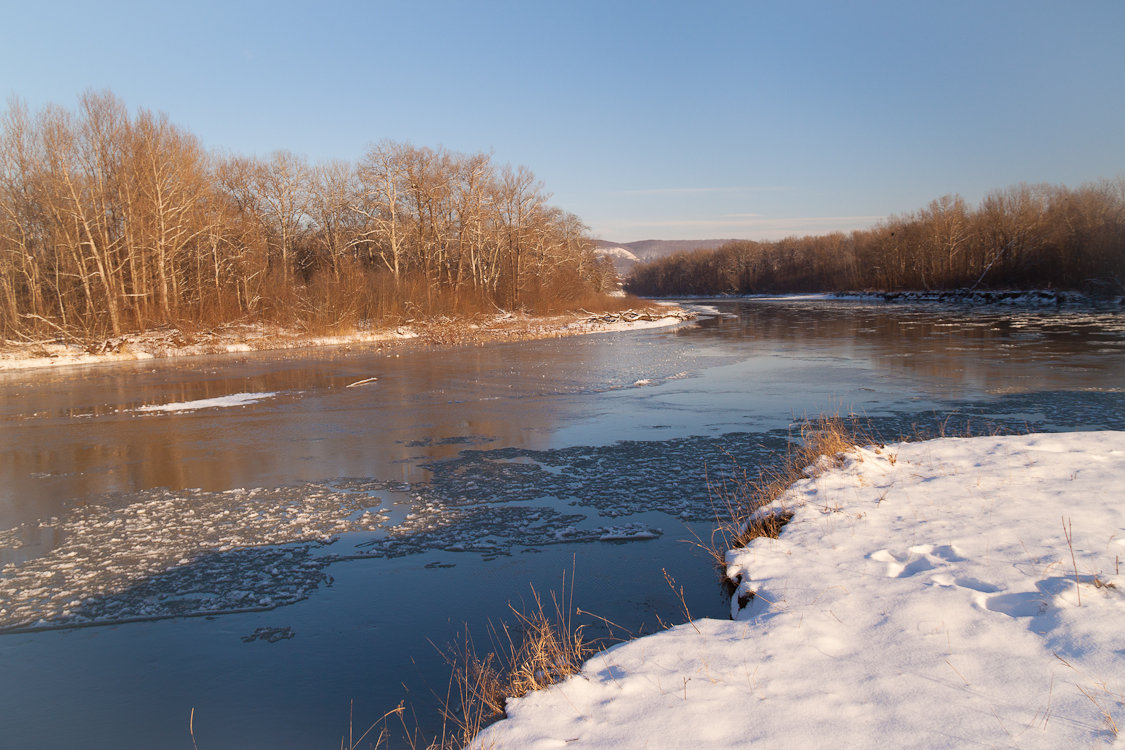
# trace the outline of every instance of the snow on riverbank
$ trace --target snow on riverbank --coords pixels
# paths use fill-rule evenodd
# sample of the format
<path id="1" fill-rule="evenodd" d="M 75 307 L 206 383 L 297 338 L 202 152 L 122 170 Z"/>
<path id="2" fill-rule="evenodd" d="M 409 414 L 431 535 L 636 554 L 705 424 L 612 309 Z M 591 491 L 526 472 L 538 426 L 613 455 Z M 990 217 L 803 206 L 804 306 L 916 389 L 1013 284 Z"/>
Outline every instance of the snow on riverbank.
<path id="1" fill-rule="evenodd" d="M 168 327 L 114 337 L 100 343 L 52 341 L 30 343 L 0 340 L 0 372 L 63 365 L 79 365 L 144 360 L 159 358 L 331 346 L 380 346 L 415 341 L 422 344 L 459 344 L 544 338 L 642 329 L 675 325 L 696 315 L 669 303 L 657 303 L 668 307 L 667 315 L 650 320 L 628 320 L 600 321 L 574 315 L 537 316 L 509 313 L 466 319 L 441 318 L 383 330 L 367 330 L 333 336 L 312 336 L 301 332 L 263 324 L 238 324 L 190 334 Z"/>
<path id="2" fill-rule="evenodd" d="M 877 292 L 841 292 L 825 295 L 831 299 L 872 300 L 893 303 L 938 303 L 965 306 L 999 306 L 1031 308 L 1096 305 L 1122 307 L 1123 297 L 1099 299 L 1079 292 L 1060 290 L 991 290 L 954 289 L 952 290 Z"/>
<path id="3" fill-rule="evenodd" d="M 733 621 L 701 620 L 620 645 L 592 658 L 578 677 L 509 702 L 509 718 L 484 730 L 473 748 L 830 747 L 1125 747 L 1125 578 L 1118 569 L 1125 554 L 1125 431 L 938 440 L 854 451 L 842 466 L 796 484 L 781 502 L 797 513 L 778 539 L 760 538 L 728 555 L 728 575 L 738 582 Z"/>

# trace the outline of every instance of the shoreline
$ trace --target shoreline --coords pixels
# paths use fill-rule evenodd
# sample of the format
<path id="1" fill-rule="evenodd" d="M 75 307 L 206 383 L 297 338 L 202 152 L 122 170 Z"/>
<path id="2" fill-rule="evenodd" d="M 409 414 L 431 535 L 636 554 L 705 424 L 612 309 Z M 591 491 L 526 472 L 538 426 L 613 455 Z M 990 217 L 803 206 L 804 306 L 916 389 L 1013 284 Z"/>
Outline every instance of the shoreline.
<path id="1" fill-rule="evenodd" d="M 890 304 L 937 304 L 961 307 L 1001 308 L 1006 307 L 1029 308 L 1072 308 L 1076 307 L 1125 308 L 1125 296 L 1097 297 L 1075 291 L 1043 289 L 1017 290 L 977 290 L 956 289 L 952 290 L 918 290 L 884 291 L 876 290 L 732 294 L 680 295 L 665 297 L 649 298 L 655 300 L 801 300 L 882 302 Z"/>
<path id="2" fill-rule="evenodd" d="M 0 374 L 79 365 L 94 365 L 200 356 L 337 347 L 443 346 L 476 345 L 507 341 L 523 341 L 671 326 L 696 318 L 699 313 L 667 301 L 653 303 L 668 309 L 596 313 L 587 312 L 538 316 L 519 313 L 504 313 L 466 318 L 439 317 L 434 319 L 411 321 L 403 325 L 334 335 L 318 335 L 272 324 L 256 323 L 227 324 L 208 329 L 187 330 L 171 325 L 107 338 L 97 342 L 67 342 L 57 339 L 32 342 L 0 341 Z"/>
<path id="3" fill-rule="evenodd" d="M 588 659 L 578 675 L 506 702 L 506 717 L 484 728 L 467 747 L 551 748 L 564 741 L 577 747 L 748 746 L 818 747 L 830 736 L 856 747 L 958 747 L 968 745 L 1039 747 L 1120 746 L 1119 729 L 1125 725 L 1125 644 L 1118 625 L 1125 610 L 1125 579 L 1119 566 L 1125 547 L 1125 516 L 1111 492 L 1125 477 L 1125 432 L 1104 431 L 940 439 L 856 448 L 842 454 L 840 464 L 797 481 L 762 513 L 794 512 L 794 518 L 776 538 L 761 536 L 725 555 L 726 576 L 738 584 L 729 620 L 699 619 L 616 645 Z"/>

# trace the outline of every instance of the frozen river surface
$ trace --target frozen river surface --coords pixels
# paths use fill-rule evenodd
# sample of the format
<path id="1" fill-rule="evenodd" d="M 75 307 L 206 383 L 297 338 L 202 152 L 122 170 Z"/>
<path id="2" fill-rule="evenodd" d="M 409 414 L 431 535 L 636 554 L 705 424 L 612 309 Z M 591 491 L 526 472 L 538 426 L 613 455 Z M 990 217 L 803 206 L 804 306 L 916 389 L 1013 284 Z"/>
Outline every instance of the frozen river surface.
<path id="1" fill-rule="evenodd" d="M 349 705 L 359 729 L 406 697 L 424 731 L 434 730 L 433 692 L 444 694 L 446 673 L 437 650 L 472 622 L 479 632 L 535 589 L 546 592 L 575 570 L 575 604 L 638 633 L 685 619 L 684 607 L 664 579 L 665 569 L 685 591 L 692 616 L 724 616 L 726 610 L 706 557 L 685 540 L 708 536 L 713 512 L 706 480 L 757 466 L 784 445 L 794 421 L 825 412 L 862 415 L 887 437 L 956 429 L 1125 429 L 1125 320 L 1120 310 L 977 310 L 783 298 L 717 302 L 713 316 L 672 329 L 407 353 L 323 350 L 0 374 L 0 725 L 5 746 L 190 747 L 189 713 L 199 747 L 333 747 L 347 730 Z"/>

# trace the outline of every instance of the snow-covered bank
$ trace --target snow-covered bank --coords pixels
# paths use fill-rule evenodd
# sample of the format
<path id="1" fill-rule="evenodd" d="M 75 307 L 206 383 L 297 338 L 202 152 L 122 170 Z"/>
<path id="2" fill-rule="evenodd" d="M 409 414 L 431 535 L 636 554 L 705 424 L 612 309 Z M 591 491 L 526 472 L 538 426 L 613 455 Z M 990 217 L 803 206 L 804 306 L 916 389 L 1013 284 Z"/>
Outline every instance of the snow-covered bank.
<path id="1" fill-rule="evenodd" d="M 114 337 L 97 343 L 56 341 L 26 342 L 0 341 L 0 371 L 69 365 L 132 361 L 171 357 L 332 346 L 378 346 L 414 342 L 425 345 L 481 343 L 489 341 L 523 340 L 640 329 L 675 325 L 696 315 L 670 303 L 661 303 L 667 307 L 666 314 L 649 315 L 644 319 L 596 319 L 588 314 L 540 316 L 506 313 L 461 320 L 443 318 L 380 330 L 364 330 L 333 336 L 318 336 L 264 324 L 237 324 L 191 333 L 168 327 Z"/>
<path id="2" fill-rule="evenodd" d="M 797 513 L 778 539 L 760 538 L 728 555 L 728 574 L 739 583 L 732 621 L 701 620 L 620 645 L 589 660 L 580 676 L 509 702 L 509 717 L 482 732 L 473 748 L 832 747 L 1125 747 L 1125 680 L 1125 579 L 1119 571 L 1125 552 L 1125 431 L 938 440 L 857 450 L 839 467 L 798 483 L 780 501 Z"/>
<path id="3" fill-rule="evenodd" d="M 266 350 L 279 350 L 318 346 L 377 345 L 417 338 L 419 333 L 405 327 L 376 331 L 360 331 L 338 336 L 315 336 L 269 324 L 233 324 L 202 331 L 188 332 L 175 327 L 165 327 L 121 335 L 98 342 L 68 341 L 60 340 L 33 342 L 0 341 L 0 371 L 60 366 L 124 362 L 172 357 L 236 353 Z"/>

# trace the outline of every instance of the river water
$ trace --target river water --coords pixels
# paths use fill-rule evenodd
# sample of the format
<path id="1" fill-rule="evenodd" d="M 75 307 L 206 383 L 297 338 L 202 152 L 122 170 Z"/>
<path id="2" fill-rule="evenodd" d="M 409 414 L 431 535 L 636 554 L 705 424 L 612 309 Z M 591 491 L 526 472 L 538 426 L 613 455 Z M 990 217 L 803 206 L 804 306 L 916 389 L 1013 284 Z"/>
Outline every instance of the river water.
<path id="1" fill-rule="evenodd" d="M 718 300 L 700 320 L 674 328 L 428 351 L 332 349 L 195 358 L 0 374 L 0 744 L 6 747 L 191 748 L 190 715 L 198 748 L 336 747 L 352 721 L 358 731 L 403 699 L 415 709 L 407 724 L 432 734 L 448 674 L 439 650 L 470 626 L 478 645 L 487 644 L 487 622 L 512 621 L 508 606 L 564 589 L 575 605 L 638 634 L 698 616 L 723 617 L 728 612 L 707 557 L 692 541 L 709 538 L 713 508 L 707 484 L 768 461 L 802 418 L 827 412 L 861 416 L 885 438 L 948 431 L 1125 429 L 1125 315 L 1118 309 L 965 309 L 802 298 Z"/>

